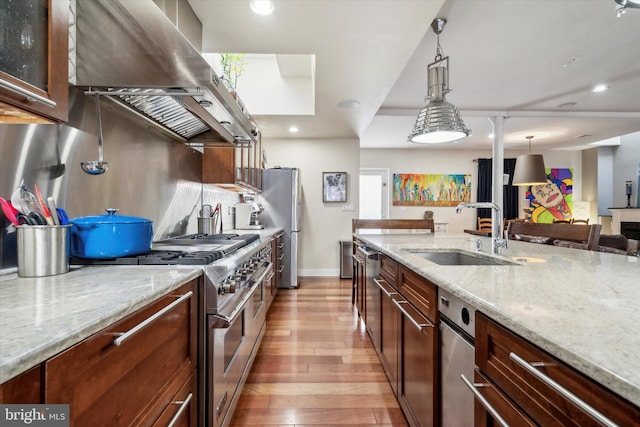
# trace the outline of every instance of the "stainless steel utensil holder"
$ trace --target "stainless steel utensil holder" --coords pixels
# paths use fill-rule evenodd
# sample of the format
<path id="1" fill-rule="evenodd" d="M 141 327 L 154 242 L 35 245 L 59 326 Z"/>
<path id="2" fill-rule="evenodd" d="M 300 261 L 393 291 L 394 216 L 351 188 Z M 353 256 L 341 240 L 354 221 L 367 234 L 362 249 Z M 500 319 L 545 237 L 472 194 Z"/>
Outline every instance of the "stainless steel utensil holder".
<path id="1" fill-rule="evenodd" d="M 217 232 L 219 225 L 219 216 L 214 216 L 212 217 L 198 217 L 198 234 L 214 234 Z"/>
<path id="2" fill-rule="evenodd" d="M 23 225 L 17 227 L 17 264 L 19 277 L 40 277 L 62 274 L 69 271 L 70 237 L 70 231 L 71 225 L 49 226 Z"/>

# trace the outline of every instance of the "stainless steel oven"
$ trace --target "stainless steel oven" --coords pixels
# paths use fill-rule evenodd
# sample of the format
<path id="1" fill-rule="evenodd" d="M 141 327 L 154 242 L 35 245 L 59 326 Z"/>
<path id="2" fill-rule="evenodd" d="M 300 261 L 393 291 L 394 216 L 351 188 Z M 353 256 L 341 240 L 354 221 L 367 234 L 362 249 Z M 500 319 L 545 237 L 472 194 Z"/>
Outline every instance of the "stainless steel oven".
<path id="1" fill-rule="evenodd" d="M 265 289 L 274 273 L 272 263 L 263 259 L 258 261 L 252 261 L 235 270 L 240 270 L 240 278 L 234 285 L 234 298 L 216 313 L 207 315 L 207 347 L 205 356 L 207 368 L 207 426 L 212 427 L 226 426 L 230 423 L 237 401 L 262 339 L 266 320 Z M 245 269 L 247 274 L 245 278 L 241 278 Z"/>

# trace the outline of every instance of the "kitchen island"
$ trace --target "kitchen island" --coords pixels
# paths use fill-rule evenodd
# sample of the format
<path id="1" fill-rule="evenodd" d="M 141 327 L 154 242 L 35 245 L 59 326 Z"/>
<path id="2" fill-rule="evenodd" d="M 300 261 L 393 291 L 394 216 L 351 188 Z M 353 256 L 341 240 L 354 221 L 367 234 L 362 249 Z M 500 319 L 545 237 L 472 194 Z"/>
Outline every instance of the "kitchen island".
<path id="1" fill-rule="evenodd" d="M 470 236 L 466 234 L 415 234 L 356 234 L 357 239 L 404 265 L 441 288 L 461 298 L 470 305 L 504 326 L 635 405 L 640 407 L 640 342 L 637 338 L 637 326 L 640 322 L 640 259 L 634 257 L 514 241 L 509 241 L 509 246 L 499 258 L 514 263 L 507 265 L 438 265 L 410 251 L 415 250 L 461 250 L 475 252 L 475 239 L 480 239 L 486 256 L 491 246 L 491 238 Z"/>

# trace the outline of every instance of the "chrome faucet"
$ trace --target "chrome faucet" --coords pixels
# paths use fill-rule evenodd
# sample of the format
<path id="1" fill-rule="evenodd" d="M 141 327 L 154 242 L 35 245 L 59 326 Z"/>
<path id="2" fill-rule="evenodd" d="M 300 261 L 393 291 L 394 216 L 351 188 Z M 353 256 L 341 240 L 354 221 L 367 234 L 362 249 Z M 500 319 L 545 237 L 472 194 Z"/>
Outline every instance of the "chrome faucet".
<path id="1" fill-rule="evenodd" d="M 492 230 L 491 234 L 492 240 L 492 253 L 498 255 L 502 255 L 502 249 L 507 247 L 507 241 L 504 237 L 503 228 L 503 216 L 500 207 L 494 203 L 490 202 L 462 202 L 456 208 L 456 213 L 461 213 L 463 208 L 489 208 L 495 211 L 497 216 L 496 220 L 497 224 L 492 222 Z"/>

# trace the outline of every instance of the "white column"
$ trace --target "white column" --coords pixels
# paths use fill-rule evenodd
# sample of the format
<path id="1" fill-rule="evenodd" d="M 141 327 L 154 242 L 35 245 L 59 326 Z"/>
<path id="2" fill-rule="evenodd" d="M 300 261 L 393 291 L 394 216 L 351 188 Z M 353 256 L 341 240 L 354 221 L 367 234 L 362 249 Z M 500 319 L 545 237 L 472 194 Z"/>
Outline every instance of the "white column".
<path id="1" fill-rule="evenodd" d="M 493 125 L 493 132 L 494 136 L 493 141 L 492 164 L 492 202 L 498 206 L 503 214 L 504 219 L 503 197 L 504 155 L 504 142 L 503 138 L 505 117 L 499 116 L 494 116 L 490 118 Z M 502 236 L 503 224 L 498 224 L 498 220 L 495 212 L 492 212 L 492 222 L 494 230 L 494 235 Z"/>

